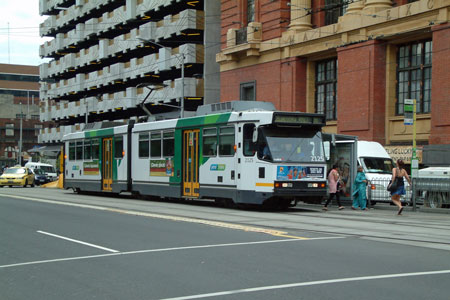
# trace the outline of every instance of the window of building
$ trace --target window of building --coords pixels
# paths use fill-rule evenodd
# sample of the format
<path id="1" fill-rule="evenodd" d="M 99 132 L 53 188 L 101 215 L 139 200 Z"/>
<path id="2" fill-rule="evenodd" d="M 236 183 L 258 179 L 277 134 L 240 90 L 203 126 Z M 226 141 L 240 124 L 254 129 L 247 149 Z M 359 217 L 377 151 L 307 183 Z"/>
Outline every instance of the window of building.
<path id="1" fill-rule="evenodd" d="M 253 82 L 249 82 L 243 83 L 240 84 L 240 99 L 246 101 L 256 101 L 256 83 L 254 80 Z"/>
<path id="2" fill-rule="evenodd" d="M 34 120 L 40 120 L 40 115 L 31 115 L 31 119 Z"/>
<path id="3" fill-rule="evenodd" d="M 151 133 L 150 153 L 151 158 L 152 157 L 156 157 L 160 158 L 161 156 L 161 144 L 162 146 L 161 139 L 161 133 L 157 132 L 159 133 Z"/>
<path id="4" fill-rule="evenodd" d="M 20 114 L 16 114 L 16 119 L 26 119 L 26 114 L 22 113 Z"/>
<path id="5" fill-rule="evenodd" d="M 255 0 L 247 0 L 246 17 L 247 15 L 247 24 L 255 21 Z"/>
<path id="6" fill-rule="evenodd" d="M 219 155 L 222 156 L 232 156 L 234 155 L 235 135 L 235 131 L 234 127 L 230 126 L 228 127 L 221 127 L 219 131 Z"/>
<path id="7" fill-rule="evenodd" d="M 14 124 L 6 124 L 6 128 L 5 133 L 6 136 L 14 136 Z"/>
<path id="8" fill-rule="evenodd" d="M 166 157 L 173 157 L 174 155 L 175 144 L 174 141 L 174 132 L 172 131 L 170 132 L 164 132 L 163 135 L 163 156 Z"/>
<path id="9" fill-rule="evenodd" d="M 29 75 L 11 74 L 0 74 L 0 80 L 10 81 L 14 81 L 33 82 L 39 82 L 40 78 L 39 75 Z"/>
<path id="10" fill-rule="evenodd" d="M 40 124 L 36 124 L 35 126 L 34 124 L 35 132 L 35 136 L 38 136 L 40 133 L 40 131 L 43 127 L 44 126 Z"/>
<path id="11" fill-rule="evenodd" d="M 349 1 L 347 0 L 325 0 L 325 8 L 324 6 L 325 14 L 325 25 L 328 25 L 333 24 L 338 22 L 339 17 L 344 15 L 346 11 Z"/>
<path id="12" fill-rule="evenodd" d="M 148 158 L 149 156 L 149 134 L 147 133 L 143 133 L 145 134 L 139 134 L 139 143 L 138 148 L 139 158 Z"/>
<path id="13" fill-rule="evenodd" d="M 203 156 L 207 156 L 209 157 L 218 155 L 217 154 L 217 129 L 215 128 L 204 128 L 203 131 L 203 144 L 202 146 Z"/>
<path id="14" fill-rule="evenodd" d="M 316 73 L 315 88 L 316 92 L 315 99 L 315 108 L 317 113 L 325 114 L 327 120 L 337 120 L 337 59 L 335 58 L 333 59 L 317 62 L 316 67 Z"/>
<path id="15" fill-rule="evenodd" d="M 34 96 L 38 98 L 39 98 L 39 92 L 37 91 L 30 91 L 18 90 L 4 89 L 0 89 L 0 94 L 5 94 L 12 95 L 16 97 L 23 97 L 27 98 L 29 95 L 30 99 Z"/>
<path id="16" fill-rule="evenodd" d="M 396 115 L 404 115 L 404 99 L 416 99 L 416 113 L 429 113 L 431 110 L 431 82 L 432 60 L 432 41 L 423 41 L 399 46 L 397 56 L 398 67 L 397 70 L 397 92 Z"/>

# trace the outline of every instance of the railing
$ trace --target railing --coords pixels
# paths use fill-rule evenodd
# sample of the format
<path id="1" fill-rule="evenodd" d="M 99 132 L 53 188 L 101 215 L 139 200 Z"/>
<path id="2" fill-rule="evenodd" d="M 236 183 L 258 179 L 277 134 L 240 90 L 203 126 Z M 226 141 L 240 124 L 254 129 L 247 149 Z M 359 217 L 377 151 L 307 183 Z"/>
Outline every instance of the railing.
<path id="1" fill-rule="evenodd" d="M 390 179 L 385 177 L 386 178 L 373 178 L 368 186 L 367 191 L 367 198 L 371 203 L 380 202 L 387 202 L 387 203 L 391 202 L 391 196 L 389 191 L 387 191 L 387 186 L 389 185 Z M 409 185 L 405 179 L 405 188 L 406 194 L 400 197 L 401 202 L 411 204 L 412 202 L 412 191 Z"/>
<path id="2" fill-rule="evenodd" d="M 406 194 L 401 196 L 401 201 L 406 204 L 414 206 L 415 209 L 417 204 L 429 208 L 450 208 L 450 180 L 443 178 L 415 178 L 411 187 L 405 180 L 405 188 Z M 375 178 L 370 181 L 367 190 L 367 198 L 369 203 L 374 204 L 377 202 L 384 202 L 389 203 L 391 200 L 390 192 L 387 191 L 387 187 L 390 181 L 388 178 Z"/>
<path id="3" fill-rule="evenodd" d="M 413 180 L 414 200 L 419 203 L 422 202 L 425 207 L 432 208 L 450 208 L 450 180 L 443 178 L 418 178 Z"/>

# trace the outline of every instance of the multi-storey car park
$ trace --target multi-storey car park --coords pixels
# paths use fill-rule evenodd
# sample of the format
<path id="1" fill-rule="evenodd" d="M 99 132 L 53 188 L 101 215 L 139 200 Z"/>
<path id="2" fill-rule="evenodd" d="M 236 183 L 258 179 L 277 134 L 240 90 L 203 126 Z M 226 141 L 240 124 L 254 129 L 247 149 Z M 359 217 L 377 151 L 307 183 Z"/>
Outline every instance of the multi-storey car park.
<path id="1" fill-rule="evenodd" d="M 125 120 L 142 116 L 167 114 L 177 116 L 184 112 L 194 111 L 201 104 L 219 102 L 219 68 L 214 55 L 220 51 L 220 1 L 142 0 L 40 0 L 40 14 L 49 16 L 40 26 L 40 35 L 54 38 L 40 46 L 40 57 L 52 58 L 50 62 L 40 65 L 41 84 L 40 89 L 41 106 L 40 115 L 42 121 L 55 121 L 55 128 L 42 128 L 39 138 L 40 143 L 50 144 L 60 142 L 63 135 L 83 129 L 88 124 L 102 121 Z"/>

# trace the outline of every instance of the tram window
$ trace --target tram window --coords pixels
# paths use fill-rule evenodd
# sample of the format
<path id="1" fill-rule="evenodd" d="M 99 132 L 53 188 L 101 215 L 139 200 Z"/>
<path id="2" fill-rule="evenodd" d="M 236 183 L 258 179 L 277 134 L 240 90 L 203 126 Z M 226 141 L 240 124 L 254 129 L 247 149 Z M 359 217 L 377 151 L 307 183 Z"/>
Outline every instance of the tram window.
<path id="1" fill-rule="evenodd" d="M 92 159 L 99 159 L 99 155 L 100 151 L 99 142 L 98 140 L 93 140 L 92 143 Z"/>
<path id="2" fill-rule="evenodd" d="M 148 158 L 149 156 L 149 137 L 148 133 L 144 134 L 139 134 L 139 158 Z"/>
<path id="3" fill-rule="evenodd" d="M 123 137 L 121 136 L 119 137 L 115 137 L 114 142 L 114 158 L 123 158 Z"/>
<path id="4" fill-rule="evenodd" d="M 150 155 L 152 157 L 161 157 L 161 133 L 152 133 L 151 136 Z"/>
<path id="5" fill-rule="evenodd" d="M 71 160 L 71 161 L 75 160 L 75 142 L 70 142 L 69 145 L 69 160 Z"/>
<path id="6" fill-rule="evenodd" d="M 87 140 L 85 141 L 84 142 L 84 160 L 90 160 L 92 157 L 92 147 L 91 140 Z"/>
<path id="7" fill-rule="evenodd" d="M 255 124 L 244 124 L 243 129 L 243 152 L 245 156 L 254 156 L 254 155 L 256 151 L 256 145 L 257 144 L 252 141 L 254 132 Z"/>
<path id="8" fill-rule="evenodd" d="M 220 127 L 219 142 L 219 155 L 224 156 L 232 156 L 234 155 L 235 135 L 235 131 L 234 127 L 222 127 L 221 129 Z"/>
<path id="9" fill-rule="evenodd" d="M 74 159 L 78 160 L 82 160 L 83 158 L 83 142 L 81 141 L 77 141 L 76 144 L 76 158 Z"/>
<path id="10" fill-rule="evenodd" d="M 217 129 L 215 128 L 207 128 L 203 129 L 203 143 L 202 147 L 203 151 L 203 156 L 216 156 L 217 154 Z"/>
<path id="11" fill-rule="evenodd" d="M 174 140 L 174 132 L 164 132 L 163 135 L 163 156 L 166 157 L 173 157 L 174 155 L 174 147 L 175 149 Z"/>

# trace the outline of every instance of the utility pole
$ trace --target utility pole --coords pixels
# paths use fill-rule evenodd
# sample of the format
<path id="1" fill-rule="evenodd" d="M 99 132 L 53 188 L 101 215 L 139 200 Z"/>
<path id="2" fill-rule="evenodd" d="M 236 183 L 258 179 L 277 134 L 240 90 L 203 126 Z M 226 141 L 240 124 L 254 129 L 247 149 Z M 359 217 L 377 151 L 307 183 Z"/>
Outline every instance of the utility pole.
<path id="1" fill-rule="evenodd" d="M 19 145 L 18 162 L 21 166 L 22 158 L 22 124 L 23 120 L 22 111 L 22 102 L 20 102 L 20 132 Z"/>
<path id="2" fill-rule="evenodd" d="M 184 53 L 181 53 L 181 57 L 182 59 L 181 64 L 182 62 L 181 74 L 182 86 L 181 101 L 180 106 L 181 104 L 180 113 L 180 117 L 183 118 L 184 116 L 184 94 L 185 90 L 184 81 L 185 73 L 184 75 L 185 69 L 184 65 L 185 63 L 185 57 Z"/>

